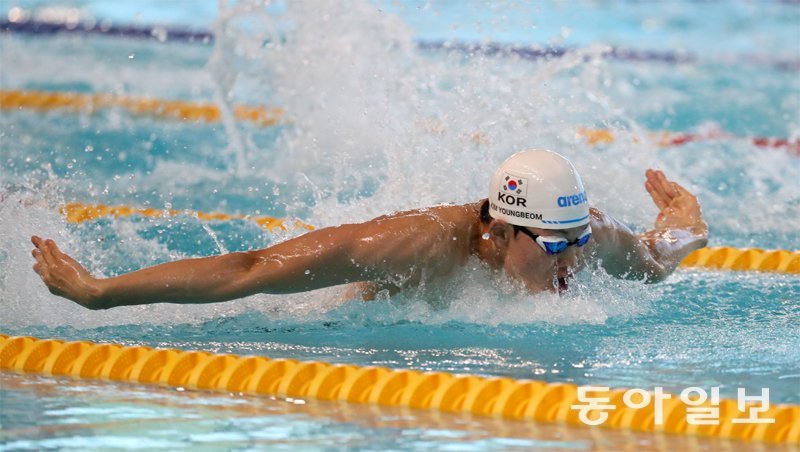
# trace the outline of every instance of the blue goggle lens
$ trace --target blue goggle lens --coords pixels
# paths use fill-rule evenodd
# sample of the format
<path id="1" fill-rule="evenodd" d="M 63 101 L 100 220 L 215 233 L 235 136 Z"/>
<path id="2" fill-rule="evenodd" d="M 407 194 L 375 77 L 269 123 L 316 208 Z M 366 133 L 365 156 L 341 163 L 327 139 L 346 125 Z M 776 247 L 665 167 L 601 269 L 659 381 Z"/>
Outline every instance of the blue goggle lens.
<path id="1" fill-rule="evenodd" d="M 515 232 L 521 232 L 533 239 L 539 246 L 545 250 L 548 255 L 558 254 L 566 250 L 569 246 L 574 245 L 581 247 L 585 245 L 590 239 L 592 235 L 591 227 L 587 225 L 582 235 L 572 242 L 567 241 L 565 238 L 553 237 L 544 237 L 534 234 L 525 227 L 514 225 Z"/>
<path id="2" fill-rule="evenodd" d="M 573 242 L 569 242 L 565 240 L 553 241 L 547 241 L 543 239 L 539 242 L 544 245 L 545 250 L 548 255 L 558 254 L 566 250 L 569 246 L 574 244 L 578 247 L 582 247 L 588 242 L 592 235 L 590 231 L 583 235 Z"/>
<path id="3" fill-rule="evenodd" d="M 568 242 L 564 241 L 560 241 L 558 242 L 544 242 L 546 252 L 550 255 L 560 253 L 566 250 L 568 246 Z"/>

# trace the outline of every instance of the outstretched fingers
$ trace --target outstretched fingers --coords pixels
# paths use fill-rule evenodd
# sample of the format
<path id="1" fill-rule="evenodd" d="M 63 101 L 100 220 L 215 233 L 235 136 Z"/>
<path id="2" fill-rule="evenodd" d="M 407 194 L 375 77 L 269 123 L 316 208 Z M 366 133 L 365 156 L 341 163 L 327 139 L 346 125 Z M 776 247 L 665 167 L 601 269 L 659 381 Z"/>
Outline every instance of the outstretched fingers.
<path id="1" fill-rule="evenodd" d="M 667 203 L 662 196 L 648 180 L 645 184 L 645 188 L 650 195 L 659 210 L 663 210 L 667 205 Z"/>
<path id="2" fill-rule="evenodd" d="M 31 255 L 37 261 L 33 266 L 33 271 L 43 279 L 45 278 L 48 266 L 45 258 L 45 254 L 42 250 L 44 245 L 42 239 L 34 235 L 31 240 L 35 248 L 31 251 Z"/>
<path id="3" fill-rule="evenodd" d="M 40 249 L 42 245 L 43 241 L 41 238 L 35 235 L 34 234 L 31 238 L 31 243 L 37 248 L 35 249 Z"/>
<path id="4" fill-rule="evenodd" d="M 679 196 L 688 196 L 694 198 L 695 196 L 690 192 L 682 186 L 676 182 L 673 182 L 674 187 L 676 191 L 677 191 Z"/>
<path id="5" fill-rule="evenodd" d="M 662 189 L 667 196 L 672 199 L 678 196 L 678 192 L 675 187 L 675 183 L 667 179 L 663 172 L 659 170 L 660 171 L 656 171 L 656 177 L 659 182 Z"/>
<path id="6" fill-rule="evenodd" d="M 56 265 L 63 255 L 63 254 L 55 243 L 55 242 L 49 239 L 43 239 L 37 236 L 32 236 L 31 241 L 35 247 L 31 253 L 32 256 L 36 261 L 33 267 L 35 272 L 44 278 L 48 275 L 49 271 Z"/>
<path id="7" fill-rule="evenodd" d="M 61 253 L 54 241 L 47 239 L 43 239 L 37 236 L 32 236 L 31 241 L 35 247 L 31 253 L 36 262 L 32 269 L 40 276 L 50 292 L 56 295 L 63 295 L 62 290 L 57 286 L 53 272 L 57 271 Z"/>
<path id="8" fill-rule="evenodd" d="M 660 185 L 660 183 L 657 179 L 653 170 L 648 170 L 646 173 L 647 179 L 645 183 L 645 187 L 659 210 L 662 210 L 669 205 L 669 200 L 666 194 Z"/>
<path id="9" fill-rule="evenodd" d="M 52 240 L 49 239 L 44 242 L 50 254 L 51 258 L 56 259 L 60 258 L 64 255 L 63 254 L 57 244 Z"/>
<path id="10" fill-rule="evenodd" d="M 45 263 L 44 258 L 42 253 L 38 248 L 34 248 L 31 253 L 33 258 L 35 259 L 37 264 L 41 264 Z"/>
<path id="11" fill-rule="evenodd" d="M 34 269 L 37 273 L 41 275 L 41 271 L 48 265 L 48 254 L 45 247 L 43 240 L 37 236 L 32 236 L 31 241 L 35 247 L 32 251 L 32 257 L 36 260 L 36 264 L 34 265 Z"/>

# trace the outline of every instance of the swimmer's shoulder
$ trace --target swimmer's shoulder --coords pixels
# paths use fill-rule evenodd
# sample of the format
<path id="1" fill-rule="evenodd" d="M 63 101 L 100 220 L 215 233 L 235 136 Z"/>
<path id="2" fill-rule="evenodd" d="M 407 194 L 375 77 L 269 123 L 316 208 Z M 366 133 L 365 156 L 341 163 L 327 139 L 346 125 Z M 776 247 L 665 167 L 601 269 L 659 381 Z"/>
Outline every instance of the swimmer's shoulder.
<path id="1" fill-rule="evenodd" d="M 409 256 L 449 255 L 457 252 L 460 247 L 469 242 L 470 228 L 476 221 L 479 207 L 468 205 L 441 205 L 398 212 L 379 217 L 362 224 L 358 229 L 357 235 L 363 238 L 359 243 L 382 243 L 379 248 L 371 248 L 375 254 L 393 254 L 396 261 L 398 256 Z"/>
<path id="2" fill-rule="evenodd" d="M 479 212 L 481 202 L 476 203 L 460 204 L 443 204 L 395 212 L 381 216 L 371 220 L 373 222 L 382 223 L 393 220 L 405 220 L 422 223 L 433 222 L 441 224 L 442 222 L 451 223 L 458 223 L 466 221 L 470 222 L 474 220 Z"/>

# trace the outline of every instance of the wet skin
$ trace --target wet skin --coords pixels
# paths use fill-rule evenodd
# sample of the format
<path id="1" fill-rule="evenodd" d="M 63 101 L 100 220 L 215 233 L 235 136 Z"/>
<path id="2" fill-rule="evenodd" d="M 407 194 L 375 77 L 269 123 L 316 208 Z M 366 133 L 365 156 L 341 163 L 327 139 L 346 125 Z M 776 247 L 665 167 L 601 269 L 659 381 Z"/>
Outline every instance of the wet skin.
<path id="1" fill-rule="evenodd" d="M 527 235 L 515 233 L 512 225 L 497 218 L 486 224 L 480 220 L 480 202 L 457 206 L 441 206 L 386 215 L 363 223 L 320 229 L 261 250 L 171 262 L 106 279 L 95 278 L 75 260 L 63 253 L 53 241 L 32 236 L 34 269 L 51 292 L 92 309 L 105 309 L 119 306 L 165 302 L 194 304 L 226 301 L 258 293 L 284 294 L 354 283 L 365 298 L 384 288 L 393 292 L 428 281 L 449 277 L 474 255 L 495 273 L 511 279 L 532 293 L 566 289 L 569 277 L 594 259 L 610 274 L 617 277 L 657 282 L 667 277 L 687 254 L 707 244 L 707 230 L 697 199 L 681 186 L 668 180 L 661 171 L 647 170 L 645 187 L 659 211 L 654 228 L 636 235 L 624 224 L 596 209 L 589 210 L 593 237 L 584 247 L 569 246 L 564 253 L 549 255 Z M 572 242 L 584 230 L 584 226 L 563 230 L 528 229 L 538 235 L 561 236 Z"/>
<path id="2" fill-rule="evenodd" d="M 560 292 L 567 290 L 569 279 L 586 265 L 586 245 L 579 247 L 575 245 L 568 246 L 563 252 L 557 254 L 549 255 L 528 235 L 517 233 L 517 245 L 525 249 L 529 249 L 528 257 L 520 264 L 523 269 L 533 269 L 532 275 L 520 275 L 515 278 L 521 281 L 528 281 L 525 285 L 529 291 L 556 290 Z M 559 237 L 564 238 L 569 242 L 573 242 L 585 231 L 585 225 L 579 227 L 561 230 L 550 230 L 538 228 L 526 228 L 534 234 L 543 237 Z"/>

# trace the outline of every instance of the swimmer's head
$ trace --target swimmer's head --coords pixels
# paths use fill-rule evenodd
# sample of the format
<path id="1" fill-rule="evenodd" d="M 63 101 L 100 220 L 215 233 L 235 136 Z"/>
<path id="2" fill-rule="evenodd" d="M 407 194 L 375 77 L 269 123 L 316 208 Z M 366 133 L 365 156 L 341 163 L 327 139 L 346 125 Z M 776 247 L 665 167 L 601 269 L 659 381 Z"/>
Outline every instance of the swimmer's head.
<path id="1" fill-rule="evenodd" d="M 589 210 L 588 199 L 580 177 L 571 162 L 561 155 L 551 151 L 537 149 L 516 153 L 503 162 L 492 177 L 489 192 L 489 214 L 492 218 L 503 220 L 513 225 L 546 229 L 568 229 L 589 224 Z"/>

